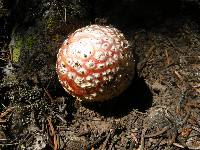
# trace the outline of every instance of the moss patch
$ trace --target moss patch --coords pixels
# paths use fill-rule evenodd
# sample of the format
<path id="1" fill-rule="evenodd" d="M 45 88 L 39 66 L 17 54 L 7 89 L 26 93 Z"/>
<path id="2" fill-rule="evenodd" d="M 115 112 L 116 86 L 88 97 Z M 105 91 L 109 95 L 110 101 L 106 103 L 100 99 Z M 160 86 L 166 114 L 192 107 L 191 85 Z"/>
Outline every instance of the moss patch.
<path id="1" fill-rule="evenodd" d="M 29 35 L 25 35 L 24 42 L 24 47 L 28 50 L 34 49 L 33 48 L 37 43 L 37 38 L 35 34 L 27 34 Z"/>
<path id="2" fill-rule="evenodd" d="M 14 63 L 18 63 L 19 61 L 21 51 L 22 45 L 22 38 L 19 36 L 14 36 L 10 45 L 9 46 L 12 51 L 12 60 Z"/>

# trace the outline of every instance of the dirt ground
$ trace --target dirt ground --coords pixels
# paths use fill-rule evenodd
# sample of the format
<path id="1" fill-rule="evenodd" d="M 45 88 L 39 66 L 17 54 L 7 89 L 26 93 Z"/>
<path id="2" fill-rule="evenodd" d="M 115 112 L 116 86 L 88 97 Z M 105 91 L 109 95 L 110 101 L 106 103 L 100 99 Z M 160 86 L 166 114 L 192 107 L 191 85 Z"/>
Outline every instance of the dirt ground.
<path id="1" fill-rule="evenodd" d="M 167 7 L 173 11 L 167 14 L 160 13 L 160 10 L 155 7 L 149 7 L 158 10 L 146 12 L 134 16 L 132 21 L 130 9 L 124 10 L 128 5 L 122 8 L 114 5 L 112 11 L 106 9 L 105 14 L 109 17 L 102 17 L 101 5 L 97 5 L 96 10 L 96 18 L 94 23 L 103 24 L 111 24 L 123 31 L 132 44 L 137 64 L 135 77 L 130 86 L 123 94 L 109 101 L 101 103 L 90 103 L 80 102 L 65 92 L 59 82 L 55 70 L 55 52 L 51 55 L 38 51 L 29 58 L 26 65 L 19 63 L 12 63 L 12 55 L 8 49 L 11 38 L 6 39 L 1 46 L 2 51 L 0 53 L 1 64 L 0 111 L 0 145 L 1 149 L 19 149 L 38 150 L 42 149 L 89 150 L 97 149 L 102 150 L 163 150 L 200 149 L 200 17 L 199 8 L 193 7 L 182 7 L 177 10 L 177 7 Z M 119 16 L 117 22 L 115 16 Z M 124 11 L 124 15 L 119 14 Z M 26 58 L 22 56 L 23 61 Z M 57 44 L 57 48 L 61 44 Z"/>

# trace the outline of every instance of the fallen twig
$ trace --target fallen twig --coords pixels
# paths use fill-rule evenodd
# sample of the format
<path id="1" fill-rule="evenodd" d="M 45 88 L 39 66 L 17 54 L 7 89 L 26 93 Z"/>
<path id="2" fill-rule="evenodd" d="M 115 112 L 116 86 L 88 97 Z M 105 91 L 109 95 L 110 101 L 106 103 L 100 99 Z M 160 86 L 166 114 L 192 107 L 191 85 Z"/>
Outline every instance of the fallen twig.
<path id="1" fill-rule="evenodd" d="M 146 126 L 142 131 L 141 137 L 141 141 L 140 150 L 144 150 L 145 140 L 145 134 L 147 130 Z"/>
<path id="2" fill-rule="evenodd" d="M 169 126 L 164 127 L 162 130 L 161 130 L 154 134 L 148 135 L 144 135 L 145 138 L 149 138 L 156 137 L 162 134 L 168 130 L 169 130 Z"/>
<path id="3" fill-rule="evenodd" d="M 186 148 L 184 146 L 178 143 L 173 143 L 173 145 L 179 148 L 183 148 L 181 149 Z"/>
<path id="4" fill-rule="evenodd" d="M 52 97 L 48 91 L 44 88 L 44 90 L 51 102 L 52 103 L 54 101 Z"/>
<path id="5" fill-rule="evenodd" d="M 3 118 L 4 117 L 14 109 L 14 107 L 9 107 L 11 108 L 7 108 L 6 111 L 5 111 L 1 113 L 0 114 L 0 118 Z"/>
<path id="6" fill-rule="evenodd" d="M 4 112 L 0 113 L 0 123 L 4 123 L 7 122 L 7 119 L 3 118 L 12 112 L 14 108 L 15 107 L 9 107 L 11 108 L 7 108 L 5 112 L 4 110 Z M 9 118 L 11 115 L 8 116 L 8 117 Z"/>
<path id="7" fill-rule="evenodd" d="M 109 138 L 110 140 L 111 135 L 113 132 L 113 130 L 111 129 L 108 134 L 105 141 L 104 141 L 103 145 L 101 149 L 103 150 L 106 149 L 106 145 L 107 145 Z"/>
<path id="8" fill-rule="evenodd" d="M 53 140 L 54 144 L 54 150 L 57 150 L 58 148 L 58 144 L 56 136 L 56 131 L 55 131 L 51 121 L 51 119 L 49 116 L 47 119 L 50 129 L 51 133 L 53 137 L 54 142 Z"/>

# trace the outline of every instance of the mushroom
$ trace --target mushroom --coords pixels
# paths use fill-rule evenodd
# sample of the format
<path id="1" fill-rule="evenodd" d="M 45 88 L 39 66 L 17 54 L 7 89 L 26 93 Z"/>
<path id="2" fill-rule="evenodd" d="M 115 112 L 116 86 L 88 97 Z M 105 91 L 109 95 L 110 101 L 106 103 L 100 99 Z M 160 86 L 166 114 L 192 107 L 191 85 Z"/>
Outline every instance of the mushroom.
<path id="1" fill-rule="evenodd" d="M 59 51 L 57 55 L 56 70 L 60 82 L 65 90 L 73 96 L 82 101 L 103 101 L 108 100 L 120 95 L 130 84 L 134 76 L 135 68 L 135 62 L 134 58 L 133 51 L 129 43 L 125 38 L 123 34 L 117 29 L 113 27 L 108 26 L 94 25 L 90 25 L 79 29 L 70 35 L 68 37 L 64 42 Z"/>

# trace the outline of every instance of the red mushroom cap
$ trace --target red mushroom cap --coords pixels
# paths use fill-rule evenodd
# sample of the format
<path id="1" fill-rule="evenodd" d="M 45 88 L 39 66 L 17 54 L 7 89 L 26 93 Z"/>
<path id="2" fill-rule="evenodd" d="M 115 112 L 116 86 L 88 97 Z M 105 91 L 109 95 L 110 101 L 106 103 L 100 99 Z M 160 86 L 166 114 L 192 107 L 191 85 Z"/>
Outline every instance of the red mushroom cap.
<path id="1" fill-rule="evenodd" d="M 122 93 L 128 86 L 133 78 L 134 74 L 134 69 L 135 63 L 132 50 L 128 42 L 125 38 L 123 34 L 117 29 L 109 26 L 91 25 L 77 30 L 73 33 L 66 39 L 61 47 L 57 56 L 56 70 L 58 75 L 59 80 L 63 87 L 68 92 L 72 95 L 80 100 L 93 101 L 102 101 L 110 99 Z"/>

